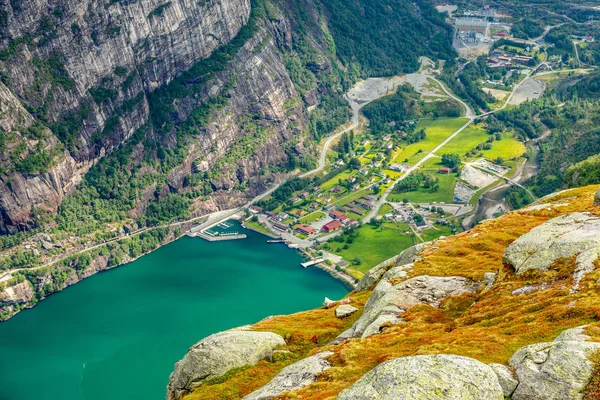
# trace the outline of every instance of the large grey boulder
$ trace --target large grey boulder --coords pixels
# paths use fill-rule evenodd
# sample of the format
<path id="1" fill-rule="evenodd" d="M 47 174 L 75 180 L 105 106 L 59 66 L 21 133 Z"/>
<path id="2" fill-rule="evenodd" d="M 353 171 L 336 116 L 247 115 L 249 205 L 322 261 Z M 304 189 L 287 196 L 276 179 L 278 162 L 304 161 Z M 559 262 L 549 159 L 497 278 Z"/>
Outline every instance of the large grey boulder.
<path id="1" fill-rule="evenodd" d="M 333 352 L 327 351 L 312 356 L 292 364 L 282 369 L 271 381 L 261 388 L 244 397 L 243 400 L 265 400 L 273 398 L 287 392 L 300 389 L 315 381 L 318 375 L 332 366 L 325 358 L 333 354 Z"/>
<path id="2" fill-rule="evenodd" d="M 389 268 L 401 266 L 415 262 L 418 258 L 419 253 L 425 248 L 431 244 L 431 242 L 426 242 L 409 247 L 397 255 L 383 262 L 369 270 L 357 285 L 355 291 L 362 291 L 367 289 L 379 281 Z"/>
<path id="3" fill-rule="evenodd" d="M 344 304 L 346 305 L 341 305 L 336 308 L 335 313 L 336 317 L 339 318 L 345 318 L 358 311 L 358 308 L 355 307 L 350 305 Z"/>
<path id="4" fill-rule="evenodd" d="M 504 397 L 510 397 L 515 390 L 518 384 L 518 382 L 513 375 L 512 371 L 507 367 L 505 365 L 492 363 L 488 365 L 493 369 L 496 374 L 499 383 L 502 388 Z"/>
<path id="5" fill-rule="evenodd" d="M 600 255 L 600 218 L 590 213 L 571 213 L 550 220 L 534 228 L 528 233 L 521 236 L 507 247 L 503 255 L 503 263 L 512 265 L 518 274 L 532 269 L 547 270 L 550 265 L 558 259 L 576 256 L 577 267 L 574 275 L 576 285 L 586 273 L 594 269 L 594 262 Z"/>
<path id="6" fill-rule="evenodd" d="M 594 202 L 593 200 L 593 205 L 598 206 L 600 206 L 600 190 L 599 190 L 595 193 Z"/>
<path id="7" fill-rule="evenodd" d="M 425 275 L 413 278 L 394 285 L 388 279 L 397 276 L 395 268 L 385 273 L 383 280 L 378 283 L 366 304 L 362 315 L 349 330 L 343 333 L 344 338 L 351 337 L 366 337 L 379 332 L 380 327 L 385 323 L 396 323 L 401 321 L 400 316 L 410 307 L 423 302 L 437 308 L 442 300 L 450 296 L 476 292 L 481 283 L 471 281 L 462 277 L 434 277 Z"/>
<path id="8" fill-rule="evenodd" d="M 176 362 L 174 371 L 171 375 L 167 390 L 167 400 L 176 400 L 183 394 L 198 386 L 207 380 L 222 376 L 231 369 L 254 365 L 263 359 L 271 355 L 273 350 L 278 346 L 285 345 L 285 340 L 279 335 L 269 332 L 259 332 L 239 330 L 232 330 L 211 335 L 192 346 L 182 360 Z"/>
<path id="9" fill-rule="evenodd" d="M 399 399 L 410 400 L 430 400 L 437 399 L 452 400 L 479 399 L 492 400 L 504 400 L 502 388 L 493 369 L 487 365 L 473 359 L 461 356 L 440 354 L 441 355 L 422 355 L 398 358 L 385 362 L 367 373 L 350 387 L 339 394 L 337 400 L 395 400 Z"/>
<path id="10" fill-rule="evenodd" d="M 588 357 L 600 349 L 600 343 L 584 341 L 588 338 L 582 332 L 582 326 L 564 332 L 551 343 L 540 343 L 526 346 L 518 350 L 511 358 L 509 362 L 516 372 L 518 376 L 519 383 L 512 396 L 512 400 L 559 400 L 582 399 L 582 391 L 589 382 L 593 371 L 593 366 Z"/>

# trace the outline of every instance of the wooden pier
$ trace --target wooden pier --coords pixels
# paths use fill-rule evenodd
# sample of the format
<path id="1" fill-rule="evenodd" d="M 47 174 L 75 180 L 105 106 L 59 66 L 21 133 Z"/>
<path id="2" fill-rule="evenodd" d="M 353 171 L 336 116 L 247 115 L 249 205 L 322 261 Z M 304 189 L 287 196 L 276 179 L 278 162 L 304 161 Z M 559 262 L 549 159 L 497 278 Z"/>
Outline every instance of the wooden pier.
<path id="1" fill-rule="evenodd" d="M 319 259 L 318 259 L 302 263 L 301 262 L 301 266 L 304 268 L 307 268 L 314 265 L 318 264 L 325 261 L 325 260 L 321 258 Z"/>

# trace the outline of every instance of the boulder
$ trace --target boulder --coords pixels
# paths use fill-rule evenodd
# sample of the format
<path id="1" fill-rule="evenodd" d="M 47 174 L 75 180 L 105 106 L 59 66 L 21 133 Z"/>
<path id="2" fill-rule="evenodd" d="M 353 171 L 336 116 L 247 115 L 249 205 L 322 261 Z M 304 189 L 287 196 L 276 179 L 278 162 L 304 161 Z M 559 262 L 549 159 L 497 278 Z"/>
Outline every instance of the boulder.
<path id="1" fill-rule="evenodd" d="M 421 251 L 428 246 L 431 242 L 419 244 L 408 248 L 403 251 L 396 256 L 389 259 L 370 269 L 357 285 L 355 291 L 361 291 L 366 290 L 374 284 L 378 282 L 390 267 L 397 267 L 412 263 L 418 260 L 418 256 Z"/>
<path id="2" fill-rule="evenodd" d="M 517 273 L 520 274 L 530 269 L 547 270 L 550 265 L 558 259 L 576 256 L 575 284 L 577 284 L 586 273 L 594 269 L 594 262 L 600 255 L 600 218 L 590 213 L 571 213 L 550 220 L 534 228 L 528 233 L 521 236 L 507 247 L 503 255 L 503 263 L 512 265 Z"/>
<path id="3" fill-rule="evenodd" d="M 181 395 L 190 391 L 207 380 L 222 376 L 232 369 L 256 364 L 261 360 L 270 356 L 276 347 L 285 345 L 284 339 L 275 333 L 238 330 L 231 330 L 212 335 L 200 341 L 190 348 L 184 358 L 176 363 L 167 388 L 167 400 L 179 399 Z"/>
<path id="4" fill-rule="evenodd" d="M 367 373 L 350 387 L 339 394 L 337 400 L 362 400 L 431 399 L 458 400 L 471 399 L 504 400 L 503 390 L 493 369 L 487 365 L 473 359 L 461 356 L 440 354 L 441 355 L 422 355 L 398 358 L 385 362 Z"/>
<path id="5" fill-rule="evenodd" d="M 326 308 L 330 308 L 338 302 L 332 300 L 327 297 L 325 297 L 323 304 L 324 307 Z"/>
<path id="6" fill-rule="evenodd" d="M 410 307 L 422 303 L 438 307 L 441 301 L 447 297 L 467 293 L 475 293 L 481 284 L 462 277 L 434 277 L 425 275 L 413 278 L 394 285 L 385 277 L 396 277 L 395 268 L 386 273 L 383 279 L 378 283 L 366 304 L 362 315 L 351 328 L 351 332 L 345 332 L 344 334 L 352 333 L 352 337 L 366 337 L 379 332 L 380 326 L 387 322 L 396 323 L 401 321 L 400 316 Z"/>
<path id="7" fill-rule="evenodd" d="M 502 388 L 504 397 L 508 398 L 512 395 L 516 388 L 519 382 L 515 378 L 511 370 L 507 367 L 505 365 L 492 363 L 488 365 L 493 369 L 496 374 L 499 383 Z"/>
<path id="8" fill-rule="evenodd" d="M 355 307 L 350 305 L 341 305 L 336 308 L 335 313 L 336 317 L 339 318 L 345 318 L 358 311 L 358 308 Z"/>
<path id="9" fill-rule="evenodd" d="M 551 343 L 539 343 L 523 347 L 512 356 L 509 362 L 516 372 L 518 377 L 519 383 L 512 396 L 512 400 L 558 400 L 581 399 L 583 390 L 590 380 L 593 370 L 593 366 L 588 357 L 600 349 L 600 343 L 584 341 L 588 337 L 582 333 L 583 326 L 565 331 Z"/>
<path id="10" fill-rule="evenodd" d="M 259 389 L 244 397 L 243 400 L 264 400 L 271 399 L 289 391 L 297 390 L 306 386 L 315 381 L 318 375 L 325 370 L 332 366 L 325 358 L 333 354 L 333 352 L 327 351 L 309 357 L 285 367 L 268 383 Z"/>
<path id="11" fill-rule="evenodd" d="M 595 193 L 594 202 L 593 200 L 593 205 L 598 206 L 600 206 L 600 190 L 599 190 Z"/>

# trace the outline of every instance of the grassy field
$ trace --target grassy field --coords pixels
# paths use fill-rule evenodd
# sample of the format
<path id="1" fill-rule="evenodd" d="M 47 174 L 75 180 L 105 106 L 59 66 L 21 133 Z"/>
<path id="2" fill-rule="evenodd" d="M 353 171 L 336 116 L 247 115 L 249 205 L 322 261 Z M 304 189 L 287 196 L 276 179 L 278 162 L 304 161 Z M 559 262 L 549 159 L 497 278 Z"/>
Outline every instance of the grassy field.
<path id="1" fill-rule="evenodd" d="M 245 221 L 244 222 L 245 226 L 256 231 L 271 237 L 275 235 L 274 234 L 266 228 L 259 223 L 258 222 L 254 222 L 249 219 Z"/>
<path id="2" fill-rule="evenodd" d="M 314 212 L 299 220 L 300 223 L 305 224 L 309 224 L 325 217 L 325 213 L 321 212 Z"/>
<path id="3" fill-rule="evenodd" d="M 385 224 L 381 227 L 377 228 L 371 225 L 365 225 L 358 229 L 359 235 L 351 244 L 348 244 L 348 249 L 343 249 L 345 243 L 339 243 L 335 242 L 329 244 L 332 252 L 342 256 L 346 261 L 350 262 L 359 256 L 362 264 L 353 266 L 354 269 L 365 272 L 374 266 L 394 256 L 415 243 L 412 235 L 404 235 L 402 232 L 411 230 L 406 224 L 396 223 L 394 224 Z"/>
<path id="4" fill-rule="evenodd" d="M 426 138 L 422 141 L 408 145 L 397 156 L 395 161 L 401 163 L 408 159 L 407 163 L 413 165 L 416 163 L 463 125 L 468 120 L 464 118 L 459 118 L 453 119 L 445 118 L 443 119 L 423 121 L 417 125 L 416 130 L 425 128 L 426 134 Z"/>
<path id="5" fill-rule="evenodd" d="M 439 180 L 440 187 L 438 191 L 433 193 L 429 193 L 429 189 L 419 188 L 419 190 L 415 191 L 400 193 L 393 193 L 388 196 L 388 200 L 394 202 L 402 202 L 405 198 L 414 203 L 437 202 L 452 202 L 454 198 L 454 189 L 456 182 L 456 178 L 455 174 L 438 174 L 434 172 L 434 174 Z"/>
<path id="6" fill-rule="evenodd" d="M 386 203 L 382 205 L 382 206 L 378 212 L 378 215 L 384 215 L 391 212 L 393 209 L 394 208 L 390 205 Z"/>
<path id="7" fill-rule="evenodd" d="M 422 238 L 425 242 L 433 240 L 438 238 L 441 236 L 449 236 L 453 235 L 452 231 L 452 227 L 447 226 L 438 224 L 434 224 L 437 229 L 432 228 L 424 231 L 420 234 Z"/>
<path id="8" fill-rule="evenodd" d="M 447 153 L 457 154 L 463 157 L 466 153 L 475 148 L 480 144 L 486 142 L 490 137 L 486 130 L 482 128 L 471 125 L 465 129 L 448 143 L 436 154 L 440 156 Z"/>
<path id="9" fill-rule="evenodd" d="M 332 178 L 320 185 L 321 189 L 325 190 L 325 191 L 330 189 L 334 186 L 338 184 L 340 179 L 344 180 L 348 178 L 353 172 L 353 170 L 348 169 L 341 172 Z"/>
<path id="10" fill-rule="evenodd" d="M 523 155 L 526 151 L 525 145 L 513 137 L 506 135 L 499 141 L 494 141 L 490 150 L 483 150 L 483 156 L 488 159 L 493 160 L 499 157 L 501 157 L 506 160 L 513 159 L 517 158 Z"/>

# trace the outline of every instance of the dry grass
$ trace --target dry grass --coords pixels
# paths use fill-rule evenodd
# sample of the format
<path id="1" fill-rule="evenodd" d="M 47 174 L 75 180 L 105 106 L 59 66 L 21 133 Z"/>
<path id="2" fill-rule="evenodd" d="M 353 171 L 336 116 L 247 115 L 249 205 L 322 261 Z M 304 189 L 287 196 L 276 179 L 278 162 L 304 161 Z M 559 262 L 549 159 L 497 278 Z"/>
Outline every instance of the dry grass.
<path id="1" fill-rule="evenodd" d="M 283 316 L 276 316 L 259 322 L 253 326 L 253 330 L 274 332 L 284 337 L 287 345 L 284 349 L 289 350 L 291 354 L 277 358 L 272 362 L 264 360 L 253 366 L 245 369 L 241 369 L 230 375 L 226 381 L 219 379 L 217 384 L 206 384 L 201 386 L 184 398 L 188 400 L 239 399 L 266 384 L 284 367 L 309 355 L 313 350 L 318 349 L 330 342 L 341 333 L 352 325 L 358 318 L 371 292 L 351 293 L 348 297 L 352 299 L 352 305 L 361 310 L 348 318 L 342 319 L 336 318 L 334 312 L 335 308 L 325 309 L 319 309 Z"/>
<path id="2" fill-rule="evenodd" d="M 591 323 L 586 332 L 600 342 L 600 285 L 595 283 L 600 277 L 600 267 L 590 273 L 580 282 L 579 291 L 572 293 L 572 273 L 575 267 L 574 258 L 557 260 L 546 272 L 530 272 L 517 276 L 511 267 L 502 264 L 502 254 L 506 246 L 521 235 L 551 218 L 574 211 L 587 211 L 600 215 L 600 208 L 591 205 L 597 186 L 567 191 L 545 200 L 549 206 L 540 210 L 512 212 L 497 220 L 485 222 L 468 232 L 439 241 L 422 253 L 422 260 L 416 263 L 408 278 L 426 274 L 436 276 L 462 276 L 480 281 L 486 271 L 498 272 L 497 282 L 490 290 L 446 299 L 438 309 L 427 305 L 415 305 L 402 316 L 407 321 L 387 328 L 382 333 L 365 339 L 351 339 L 337 346 L 325 345 L 338 333 L 345 329 L 351 321 L 340 321 L 332 317 L 332 310 L 317 310 L 285 317 L 278 317 L 256 324 L 255 329 L 274 331 L 283 335 L 294 354 L 294 360 L 319 348 L 332 350 L 335 354 L 330 357 L 333 367 L 321 374 L 318 381 L 300 390 L 286 394 L 284 399 L 334 399 L 339 392 L 348 387 L 365 373 L 382 362 L 401 356 L 438 353 L 460 354 L 486 362 L 507 363 L 512 354 L 522 346 L 552 340 L 565 329 Z M 280 365 L 263 363 L 240 373 L 224 384 L 226 388 L 217 392 L 210 391 L 212 398 L 238 398 L 220 396 L 233 390 L 242 395 L 265 383 L 280 369 Z M 596 398 L 600 390 L 600 378 L 596 374 L 586 394 L 586 399 Z M 361 307 L 367 299 L 369 291 L 351 295 Z M 513 290 L 532 285 L 536 290 L 528 294 L 513 295 Z M 593 359 L 600 366 L 600 356 Z"/>

